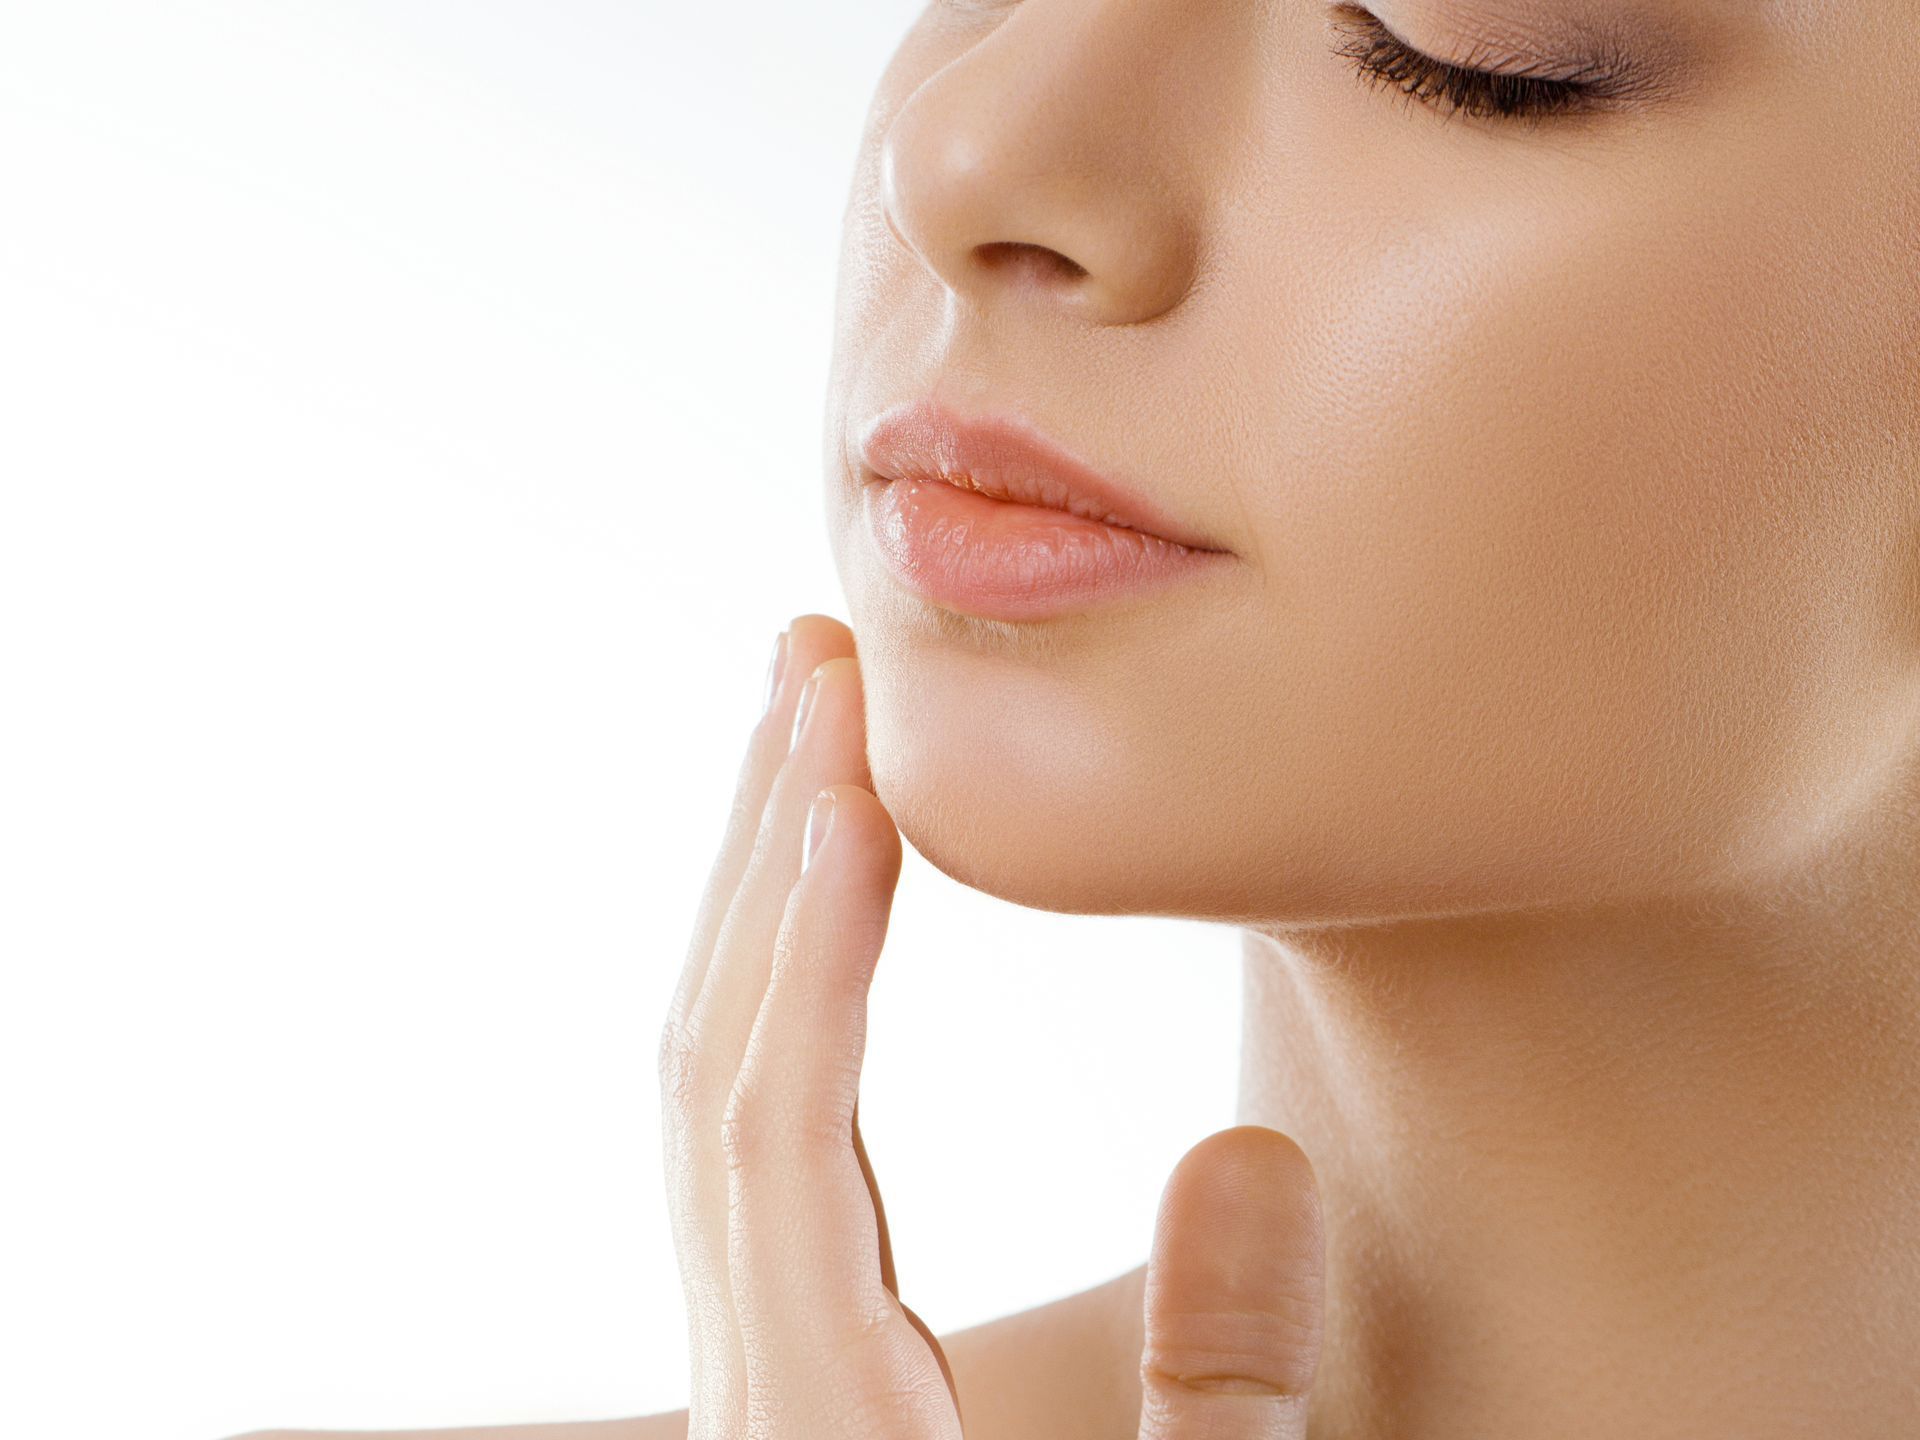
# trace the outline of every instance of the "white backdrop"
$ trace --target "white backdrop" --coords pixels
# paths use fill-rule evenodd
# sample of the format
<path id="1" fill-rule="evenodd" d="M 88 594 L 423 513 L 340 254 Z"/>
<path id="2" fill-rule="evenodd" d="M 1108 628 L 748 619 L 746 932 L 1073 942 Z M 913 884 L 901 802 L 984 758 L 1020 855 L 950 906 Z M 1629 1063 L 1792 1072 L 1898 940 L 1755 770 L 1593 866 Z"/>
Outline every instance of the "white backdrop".
<path id="1" fill-rule="evenodd" d="M 263 1426 L 421 1426 L 642 1414 L 686 1403 L 685 1332 L 658 1162 L 654 1045 L 779 625 L 807 609 L 844 615 L 821 515 L 820 439 L 839 216 L 871 87 L 917 7 L 903 0 L 667 4 L 657 0 L 0 0 L 0 1202 L 0 1433 L 36 1440 L 205 1440 Z M 1056 917 L 969 893 L 910 853 L 873 1000 L 862 1125 L 886 1196 L 905 1298 L 940 1331 L 1083 1289 L 1144 1259 L 1161 1182 L 1187 1144 L 1231 1122 L 1238 1012 L 1232 935 L 1183 922 Z M 722 408 L 746 396 L 767 420 L 744 430 Z"/>

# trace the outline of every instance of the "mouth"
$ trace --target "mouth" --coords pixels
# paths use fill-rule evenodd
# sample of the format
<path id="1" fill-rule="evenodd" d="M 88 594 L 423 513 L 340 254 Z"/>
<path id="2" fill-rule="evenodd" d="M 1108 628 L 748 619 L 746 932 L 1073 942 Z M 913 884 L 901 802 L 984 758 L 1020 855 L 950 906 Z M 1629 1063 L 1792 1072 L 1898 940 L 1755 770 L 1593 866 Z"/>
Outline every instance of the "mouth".
<path id="1" fill-rule="evenodd" d="M 864 427 L 859 439 L 859 453 L 869 481 L 911 480 L 923 484 L 945 484 L 997 502 L 1046 509 L 1204 553 L 1225 553 L 1224 548 L 1177 520 L 1140 492 L 1098 472 L 1021 421 L 999 416 L 963 417 L 937 401 L 926 399 L 887 409 Z"/>
<path id="2" fill-rule="evenodd" d="M 861 435 L 862 503 L 876 551 L 897 582 L 924 600 L 968 615 L 1012 621 L 1038 620 L 1103 606 L 1215 568 L 1232 554 L 1176 521 L 1140 494 L 1101 475 L 1019 422 L 997 418 L 963 419 L 932 401 L 886 411 Z"/>

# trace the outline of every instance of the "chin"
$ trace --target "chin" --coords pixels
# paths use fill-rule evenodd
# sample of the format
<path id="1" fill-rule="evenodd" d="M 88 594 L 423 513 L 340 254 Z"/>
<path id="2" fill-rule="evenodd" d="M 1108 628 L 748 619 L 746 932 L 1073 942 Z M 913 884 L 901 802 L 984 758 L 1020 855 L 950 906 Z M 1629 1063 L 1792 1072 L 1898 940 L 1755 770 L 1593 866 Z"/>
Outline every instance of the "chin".
<path id="1" fill-rule="evenodd" d="M 1153 894 L 1141 884 L 1149 877 L 1116 847 L 1085 844 L 1090 821 L 1071 809 L 1035 800 L 1029 787 L 1014 779 L 908 745 L 870 745 L 875 793 L 890 812 L 904 840 L 937 869 L 959 883 L 1009 902 L 1034 909 L 1077 914 L 1130 914 L 1152 909 Z"/>
<path id="2" fill-rule="evenodd" d="M 1140 667 L 1089 669 L 1064 656 L 1033 664 L 967 650 L 876 644 L 870 631 L 863 652 L 868 758 L 874 789 L 907 843 L 940 872 L 971 889 L 1032 909 L 1068 914 L 1162 916 L 1238 926 L 1322 927 L 1465 915 L 1563 899 L 1594 858 L 1578 853 L 1593 835 L 1559 836 L 1543 825 L 1537 846 L 1484 846 L 1441 815 L 1458 782 L 1427 770 L 1423 796 L 1413 771 L 1367 769 L 1360 756 L 1332 745 L 1311 751 L 1316 764 L 1282 752 L 1266 765 L 1250 759 L 1256 734 L 1225 723 L 1247 709 L 1232 704 L 1224 714 L 1166 697 Z M 1516 819 L 1495 794 L 1487 824 Z"/>
<path id="3" fill-rule="evenodd" d="M 948 670 L 923 662 L 900 668 L 866 662 L 868 757 L 874 788 L 905 840 L 935 868 L 967 887 L 1032 909 L 1086 915 L 1163 915 L 1205 919 L 1236 919 L 1257 906 L 1245 891 L 1246 865 L 1232 853 L 1238 829 L 1220 815 L 1216 787 L 1186 768 L 1195 753 L 1189 745 L 1168 754 L 1164 742 L 1179 730 L 1140 723 L 1124 687 L 1075 686 L 1046 668 L 997 667 L 974 658 Z"/>
<path id="4" fill-rule="evenodd" d="M 1154 902 L 1154 881 L 1165 872 L 1131 850 L 1152 841 L 1139 786 L 1128 783 L 1137 765 L 1123 711 L 1115 715 L 1103 688 L 1053 657 L 1017 661 L 963 644 L 927 646 L 922 638 L 898 647 L 862 643 L 868 757 L 874 788 L 907 842 L 941 872 L 967 886 L 1029 908 L 1084 914 L 1137 913 Z M 1088 834 L 1107 836 L 1105 844 L 1086 844 Z"/>

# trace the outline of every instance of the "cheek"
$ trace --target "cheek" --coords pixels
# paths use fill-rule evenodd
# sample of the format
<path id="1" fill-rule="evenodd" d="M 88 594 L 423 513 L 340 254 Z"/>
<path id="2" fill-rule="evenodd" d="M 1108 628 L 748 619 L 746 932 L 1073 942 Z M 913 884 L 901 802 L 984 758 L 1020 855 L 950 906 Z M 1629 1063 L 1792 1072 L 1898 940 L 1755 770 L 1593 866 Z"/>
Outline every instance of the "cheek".
<path id="1" fill-rule="evenodd" d="M 1241 373 L 1265 377 L 1275 463 L 1247 494 L 1269 568 L 1286 577 L 1286 718 L 1316 766 L 1356 781 L 1352 794 L 1413 833 L 1388 836 L 1398 867 L 1468 905 L 1516 891 L 1630 889 L 1784 863 L 1854 798 L 1865 772 L 1888 760 L 1906 686 L 1888 637 L 1886 583 L 1904 533 L 1890 507 L 1893 456 L 1872 451 L 1891 380 L 1837 384 L 1883 347 L 1858 319 L 1907 307 L 1835 308 L 1833 266 L 1849 243 L 1804 221 L 1819 182 L 1774 148 L 1771 167 L 1746 151 L 1765 131 L 1727 131 L 1579 167 L 1547 152 L 1514 152 L 1513 166 L 1374 177 L 1404 199 L 1395 213 L 1248 251 L 1245 272 L 1272 282 L 1272 303 L 1239 323 Z M 1359 217 L 1365 207 L 1332 199 L 1315 213 Z"/>

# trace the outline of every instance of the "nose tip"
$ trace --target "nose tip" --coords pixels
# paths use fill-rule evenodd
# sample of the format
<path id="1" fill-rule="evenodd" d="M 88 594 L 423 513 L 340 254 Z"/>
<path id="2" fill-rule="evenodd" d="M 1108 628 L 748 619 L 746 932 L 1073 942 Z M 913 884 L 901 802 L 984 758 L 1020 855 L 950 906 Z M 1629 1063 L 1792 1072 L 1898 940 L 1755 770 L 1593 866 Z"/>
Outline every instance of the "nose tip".
<path id="1" fill-rule="evenodd" d="M 1059 29 L 1070 6 L 1019 11 L 926 78 L 903 102 L 887 127 L 880 153 L 881 209 L 894 236 L 947 291 L 976 305 L 1039 301 L 1105 324 L 1140 323 L 1175 307 L 1193 282 L 1197 204 L 1191 194 L 1196 169 L 1179 136 L 1158 120 L 1155 98 L 1140 95 L 1141 67 L 1111 63 L 1117 44 L 1140 50 L 1148 36 L 1088 37 L 1084 16 L 1073 33 Z"/>

